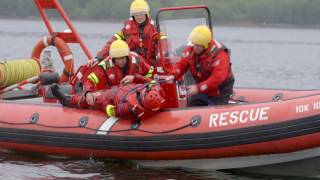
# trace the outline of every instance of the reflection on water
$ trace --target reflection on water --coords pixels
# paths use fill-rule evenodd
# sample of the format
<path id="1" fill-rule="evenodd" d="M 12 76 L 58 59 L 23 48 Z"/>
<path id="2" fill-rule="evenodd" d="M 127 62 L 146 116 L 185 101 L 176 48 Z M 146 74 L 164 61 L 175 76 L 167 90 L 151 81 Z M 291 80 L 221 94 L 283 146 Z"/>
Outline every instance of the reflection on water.
<path id="1" fill-rule="evenodd" d="M 238 173 L 236 174 L 228 172 L 209 171 L 189 169 L 167 169 L 147 168 L 141 167 L 138 165 L 127 161 L 113 160 L 103 160 L 88 159 L 83 160 L 68 158 L 69 157 L 51 156 L 40 155 L 25 153 L 19 153 L 7 151 L 0 151 L 0 178 L 3 179 L 105 179 L 109 180 L 146 179 L 181 180 L 179 179 L 194 180 L 203 180 L 207 179 L 218 180 L 265 180 L 269 179 L 284 180 L 302 180 L 315 179 L 313 178 L 309 178 L 269 176 Z"/>
<path id="2" fill-rule="evenodd" d="M 241 87 L 258 87 L 273 88 L 296 89 L 320 89 L 320 29 L 261 28 L 237 27 L 214 27 L 217 39 L 224 43 L 232 50 L 232 58 L 233 68 L 236 79 L 236 86 Z M 269 179 L 269 177 L 259 176 L 238 175 L 227 173 L 180 169 L 160 169 L 142 168 L 132 163 L 121 161 L 77 160 L 65 158 L 64 159 L 31 155 L 19 154 L 8 152 L 0 152 L 0 179 L 231 179 L 238 180 L 261 179 Z M 0 59 L 6 59 L 29 58 L 34 44 L 43 36 L 47 33 L 45 27 L 41 21 L 5 20 L 0 20 Z M 122 23 L 112 23 L 76 22 L 75 25 L 82 35 L 90 50 L 94 55 L 112 34 L 121 28 Z M 77 45 L 71 45 L 75 56 L 77 66 L 86 62 L 85 56 Z M 54 63 L 58 69 L 62 70 L 62 63 L 57 59 Z M 64 30 L 63 24 L 56 22 L 55 25 Z M 276 179 L 287 179 L 283 177 L 276 177 Z M 176 27 L 178 32 L 180 27 Z M 58 59 L 58 54 L 54 55 Z"/>
<path id="3" fill-rule="evenodd" d="M 213 172 L 194 170 L 172 169 L 159 169 L 143 168 L 136 164 L 125 161 L 107 160 L 103 161 L 91 159 L 85 160 L 78 160 L 69 158 L 42 156 L 33 154 L 9 152 L 10 151 L 2 151 L 0 154 L 0 178 L 3 179 L 111 179 L 123 180 L 132 179 L 188 179 L 192 180 L 209 179 L 241 180 L 262 179 L 262 177 L 249 178 L 222 172 Z"/>

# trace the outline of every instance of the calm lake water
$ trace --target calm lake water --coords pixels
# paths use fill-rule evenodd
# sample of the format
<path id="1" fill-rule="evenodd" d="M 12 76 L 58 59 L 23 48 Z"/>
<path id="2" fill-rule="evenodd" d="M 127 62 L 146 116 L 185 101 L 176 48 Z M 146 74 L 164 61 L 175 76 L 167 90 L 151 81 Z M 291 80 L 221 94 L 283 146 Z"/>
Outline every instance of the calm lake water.
<path id="1" fill-rule="evenodd" d="M 245 27 L 219 27 L 215 27 L 215 34 L 218 40 L 222 42 L 232 50 L 232 57 L 233 69 L 236 79 L 236 87 L 249 87 L 295 89 L 320 89 L 320 29 L 267 28 Z M 129 162 L 121 161 L 107 161 L 88 159 L 80 160 L 76 160 L 68 158 L 54 157 L 15 153 L 4 151 L 0 151 L 0 179 L 223 179 L 227 180 L 268 179 L 291 179 L 283 177 L 275 177 L 255 176 L 240 174 L 232 174 L 224 172 L 213 172 L 185 169 L 160 169 L 142 168 Z M 48 33 L 42 21 L 30 20 L 0 20 L 0 59 L 14 59 L 29 58 L 34 44 L 42 37 Z M 116 23 L 74 22 L 76 27 L 91 51 L 94 55 L 111 35 L 120 29 L 122 24 Z M 85 56 L 77 45 L 72 45 L 73 51 L 77 61 L 76 66 L 86 62 Z M 60 22 L 55 22 L 56 30 L 63 30 L 65 26 Z M 61 65 L 60 60 L 54 63 L 61 70 Z M 178 26 L 176 32 L 183 31 L 183 27 Z"/>

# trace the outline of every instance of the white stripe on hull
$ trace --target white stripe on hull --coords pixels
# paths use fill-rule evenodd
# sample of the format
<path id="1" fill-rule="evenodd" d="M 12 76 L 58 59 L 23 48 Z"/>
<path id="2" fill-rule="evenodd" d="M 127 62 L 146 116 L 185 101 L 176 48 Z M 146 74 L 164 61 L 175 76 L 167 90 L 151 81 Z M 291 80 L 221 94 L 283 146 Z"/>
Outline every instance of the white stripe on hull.
<path id="1" fill-rule="evenodd" d="M 109 118 L 101 125 L 96 134 L 99 135 L 108 135 L 110 130 L 113 126 L 113 125 L 120 119 L 115 117 L 111 117 Z"/>

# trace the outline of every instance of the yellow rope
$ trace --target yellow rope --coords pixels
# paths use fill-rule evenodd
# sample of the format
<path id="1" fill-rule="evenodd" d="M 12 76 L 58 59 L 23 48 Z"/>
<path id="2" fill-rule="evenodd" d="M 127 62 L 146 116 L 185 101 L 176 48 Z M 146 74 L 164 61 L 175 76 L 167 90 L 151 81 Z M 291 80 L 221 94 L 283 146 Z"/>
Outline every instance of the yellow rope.
<path id="1" fill-rule="evenodd" d="M 31 59 L 27 59 L 23 60 L 13 60 L 1 62 L 0 60 L 0 89 L 7 87 L 11 85 L 15 84 L 32 77 L 36 76 L 40 74 L 40 68 L 38 64 L 35 60 Z"/>

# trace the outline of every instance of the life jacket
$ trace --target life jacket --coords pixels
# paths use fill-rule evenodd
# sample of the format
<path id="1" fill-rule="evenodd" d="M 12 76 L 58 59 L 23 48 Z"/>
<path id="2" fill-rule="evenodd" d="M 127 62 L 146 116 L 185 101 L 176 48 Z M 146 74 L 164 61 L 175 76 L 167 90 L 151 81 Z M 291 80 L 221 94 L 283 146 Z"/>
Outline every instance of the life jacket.
<path id="1" fill-rule="evenodd" d="M 216 57 L 221 51 L 225 51 L 227 55 L 226 55 L 229 60 L 230 60 L 230 50 L 225 46 L 219 43 L 215 40 L 213 40 L 210 44 L 208 48 L 202 54 L 198 56 L 194 53 L 193 48 L 195 47 L 191 46 L 187 47 L 185 51 L 183 52 L 182 57 L 188 59 L 187 63 L 191 73 L 194 79 L 197 83 L 198 84 L 203 82 L 207 80 L 212 74 L 212 70 L 215 66 L 219 66 L 221 59 L 216 58 Z M 227 89 L 227 91 L 224 87 L 228 86 L 229 87 L 233 87 L 234 79 L 233 74 L 231 68 L 231 64 L 229 61 L 229 67 L 227 76 L 222 79 L 218 80 L 223 83 L 218 85 L 214 84 L 201 85 L 200 87 L 200 91 L 204 91 L 208 88 L 206 87 L 211 87 L 210 92 L 207 92 L 208 95 L 213 96 L 217 96 L 221 94 L 220 90 L 221 91 L 226 91 L 230 92 L 230 88 Z M 216 86 L 218 87 L 215 89 L 211 88 Z"/>
<path id="2" fill-rule="evenodd" d="M 116 66 L 115 65 L 113 61 L 114 60 L 102 61 L 107 65 L 102 65 L 105 67 L 110 67 L 105 69 L 106 79 L 106 81 L 110 87 L 115 85 L 119 85 L 121 80 L 127 75 L 144 74 L 141 67 L 142 65 L 142 61 L 137 53 L 133 52 L 130 52 L 128 58 L 128 63 L 125 72 L 120 68 Z M 151 76 L 148 74 L 149 72 L 145 75 L 147 76 Z M 151 75 L 152 73 L 152 68 L 150 71 Z"/>
<path id="3" fill-rule="evenodd" d="M 183 56 L 188 56 L 190 70 L 193 76 L 197 82 L 201 82 L 205 80 L 211 75 L 212 71 L 212 67 L 216 65 L 215 63 L 219 63 L 216 58 L 215 58 L 220 51 L 224 51 L 227 52 L 227 53 L 230 58 L 230 50 L 225 46 L 221 44 L 220 44 L 216 41 L 212 41 L 207 50 L 200 55 L 201 56 L 196 56 L 193 51 L 193 46 L 188 47 L 184 53 L 183 52 Z M 230 64 L 229 73 L 233 73 L 231 71 L 231 62 Z"/>
<path id="4" fill-rule="evenodd" d="M 151 64 L 149 59 L 156 59 L 156 46 L 157 42 L 155 42 L 155 38 L 156 39 L 158 34 L 156 29 L 151 20 L 147 19 L 144 28 L 139 28 L 139 24 L 138 24 L 131 18 L 125 22 L 123 30 L 122 29 L 123 36 L 122 38 L 126 41 L 131 51 L 135 51 L 136 52 L 145 58 L 148 63 Z"/>

